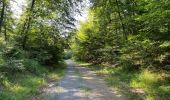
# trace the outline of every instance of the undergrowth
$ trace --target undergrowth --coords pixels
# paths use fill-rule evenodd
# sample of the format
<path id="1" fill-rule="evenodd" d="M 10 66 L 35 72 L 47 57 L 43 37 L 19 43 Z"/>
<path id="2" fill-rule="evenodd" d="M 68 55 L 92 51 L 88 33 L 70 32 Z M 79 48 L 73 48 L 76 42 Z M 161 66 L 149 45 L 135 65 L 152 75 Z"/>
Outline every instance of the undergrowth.
<path id="1" fill-rule="evenodd" d="M 33 49 L 34 50 L 24 50 L 16 46 L 12 43 L 5 44 L 0 38 L 0 86 L 0 100 L 28 100 L 33 96 L 40 94 L 39 89 L 40 88 L 45 85 L 50 81 L 54 80 L 56 81 L 61 78 L 64 73 L 64 68 L 65 65 L 63 61 L 59 60 L 55 54 L 54 54 L 56 59 L 51 59 L 55 57 L 52 57 L 47 54 L 49 53 L 43 54 L 44 51 L 39 52 Z M 51 50 L 50 53 L 52 52 Z"/>
<path id="2" fill-rule="evenodd" d="M 32 96 L 36 96 L 40 95 L 40 93 L 39 88 L 40 88 L 48 83 L 49 81 L 54 80 L 56 81 L 60 79 L 64 74 L 64 72 L 65 64 L 61 63 L 62 64 L 57 64 L 50 67 L 51 66 L 46 67 L 46 66 L 39 65 L 38 70 L 38 74 L 35 74 L 31 72 L 33 71 L 29 72 L 21 73 L 17 73 L 12 75 L 10 74 L 3 76 L 5 78 L 1 79 L 1 86 L 3 87 L 1 91 L 0 89 L 0 100 L 27 100 L 31 98 Z"/>

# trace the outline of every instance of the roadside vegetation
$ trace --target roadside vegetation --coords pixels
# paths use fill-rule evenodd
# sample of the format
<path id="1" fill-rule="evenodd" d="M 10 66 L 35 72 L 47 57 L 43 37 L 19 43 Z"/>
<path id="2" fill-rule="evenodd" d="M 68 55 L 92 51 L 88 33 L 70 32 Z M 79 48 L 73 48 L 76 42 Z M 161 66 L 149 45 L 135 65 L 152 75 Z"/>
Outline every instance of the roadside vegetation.
<path id="1" fill-rule="evenodd" d="M 44 66 L 42 66 L 39 68 L 39 72 L 41 72 L 37 75 L 32 73 L 27 72 L 23 73 L 18 73 L 14 75 L 3 76 L 6 78 L 0 81 L 2 81 L 1 85 L 2 84 L 3 85 L 2 89 L 0 93 L 1 100 L 3 97 L 3 100 L 30 100 L 34 98 L 35 99 L 41 99 L 43 92 L 41 89 L 43 89 L 49 82 L 54 81 L 58 81 L 64 74 L 64 66 L 60 64 L 61 65 L 56 65 L 50 69 Z"/>
<path id="2" fill-rule="evenodd" d="M 14 3 L 16 3 L 21 0 L 1 0 L 0 3 L 0 99 L 7 100 L 27 100 L 30 96 L 38 94 L 37 90 L 51 80 L 57 80 L 64 74 L 64 68 L 57 64 L 63 63 L 63 58 L 68 59 L 72 57 L 76 60 L 90 63 L 93 68 L 101 75 L 107 75 L 106 80 L 109 84 L 120 91 L 129 90 L 133 92 L 126 91 L 125 94 L 133 99 L 140 98 L 137 92 L 141 92 L 141 97 L 148 100 L 168 100 L 170 96 L 170 0 L 56 0 L 25 0 L 25 4 L 21 5 L 20 11 L 15 11 Z M 80 22 L 77 21 L 79 16 L 86 12 L 88 12 L 88 18 Z M 88 11 L 82 11 L 87 5 Z M 18 12 L 22 12 L 20 16 Z"/>
<path id="3" fill-rule="evenodd" d="M 143 70 L 133 71 L 128 71 L 120 66 L 111 65 L 105 64 L 95 65 L 91 63 L 81 62 L 83 61 L 78 61 L 77 63 L 82 67 L 86 67 L 91 68 L 94 72 L 95 70 L 96 74 L 100 76 L 105 79 L 105 80 L 108 84 L 114 91 L 118 91 L 120 93 L 124 94 L 128 100 L 167 100 L 169 99 L 170 87 L 169 81 L 170 77 L 170 73 L 165 71 L 147 70 L 148 69 Z"/>
<path id="4" fill-rule="evenodd" d="M 102 75 L 107 73 L 106 81 L 111 85 L 119 88 L 121 84 L 118 82 L 122 82 L 131 87 L 138 89 L 134 91 L 139 91 L 144 92 L 145 96 L 142 95 L 141 97 L 146 97 L 143 99 L 152 100 L 168 100 L 170 96 L 170 75 L 169 71 L 170 63 L 170 33 L 170 19 L 170 1 L 166 0 L 116 0 L 93 0 L 88 15 L 88 20 L 81 22 L 80 27 L 75 33 L 70 42 L 70 46 L 73 52 L 73 56 L 75 60 L 80 61 L 91 63 L 93 67 L 97 68 L 97 72 Z M 130 100 L 134 99 L 135 100 L 134 96 L 131 96 Z M 126 88 L 122 88 L 119 90 L 127 90 Z M 130 93 L 129 91 L 125 93 Z M 126 95 L 129 96 L 129 94 Z"/>
<path id="5" fill-rule="evenodd" d="M 3 61 L 2 65 L 0 67 L 0 99 L 7 100 L 27 100 L 35 97 L 38 98 L 39 98 L 42 93 L 41 88 L 47 84 L 51 81 L 56 81 L 60 79 L 64 74 L 65 64 L 61 61 L 57 63 L 49 64 L 51 65 L 42 64 L 35 59 L 30 59 L 25 56 L 28 56 L 26 52 L 25 51 L 17 50 L 11 49 L 13 50 L 9 50 L 6 54 L 8 53 L 7 60 L 4 55 L 1 59 L 1 61 Z"/>
<path id="6" fill-rule="evenodd" d="M 71 10 L 75 4 L 73 1 L 69 0 L 64 1 L 48 0 L 0 0 L 0 100 L 27 100 L 31 99 L 35 100 L 41 92 L 41 88 L 47 84 L 51 81 L 57 81 L 63 76 L 64 72 L 64 67 L 65 65 L 63 60 L 64 50 L 66 44 L 64 35 L 66 27 L 70 27 L 74 26 L 74 18 L 70 14 Z M 69 31 L 73 30 L 73 27 L 66 30 Z"/>

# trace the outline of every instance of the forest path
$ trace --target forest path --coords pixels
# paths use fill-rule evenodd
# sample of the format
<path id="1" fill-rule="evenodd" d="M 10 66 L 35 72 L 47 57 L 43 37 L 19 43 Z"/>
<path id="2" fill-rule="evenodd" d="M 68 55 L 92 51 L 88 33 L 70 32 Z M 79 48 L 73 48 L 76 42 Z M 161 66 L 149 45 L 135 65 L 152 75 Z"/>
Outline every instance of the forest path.
<path id="1" fill-rule="evenodd" d="M 46 92 L 46 96 L 45 100 L 124 100 L 122 95 L 116 93 L 116 91 L 113 91 L 108 87 L 103 79 L 97 76 L 96 75 L 94 72 L 87 68 L 75 66 L 77 65 L 71 60 L 67 60 L 66 62 L 68 66 L 66 70 L 65 76 L 64 76 L 59 82 L 51 84 L 49 88 L 44 92 Z"/>

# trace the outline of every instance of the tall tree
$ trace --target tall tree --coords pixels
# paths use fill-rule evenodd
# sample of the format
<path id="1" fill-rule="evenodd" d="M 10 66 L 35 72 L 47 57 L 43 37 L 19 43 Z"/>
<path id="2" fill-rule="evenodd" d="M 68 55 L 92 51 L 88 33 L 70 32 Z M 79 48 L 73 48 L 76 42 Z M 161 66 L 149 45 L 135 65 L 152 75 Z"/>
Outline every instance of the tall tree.
<path id="1" fill-rule="evenodd" d="M 2 5 L 0 17 L 0 33 L 1 33 L 4 20 L 4 16 L 6 7 L 6 0 L 2 0 Z"/>
<path id="2" fill-rule="evenodd" d="M 34 8 L 35 4 L 35 0 L 32 0 L 31 5 L 30 9 L 29 7 L 27 14 L 28 13 L 27 17 L 25 21 L 25 23 L 23 27 L 22 34 L 23 35 L 22 48 L 25 49 L 27 40 L 28 38 L 28 33 L 32 19 L 32 15 Z"/>

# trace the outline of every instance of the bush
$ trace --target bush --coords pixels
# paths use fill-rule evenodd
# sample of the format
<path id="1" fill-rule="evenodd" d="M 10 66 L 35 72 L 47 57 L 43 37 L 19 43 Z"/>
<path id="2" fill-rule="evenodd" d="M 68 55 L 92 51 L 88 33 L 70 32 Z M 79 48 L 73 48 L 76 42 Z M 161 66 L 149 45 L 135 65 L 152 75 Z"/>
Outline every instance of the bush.
<path id="1" fill-rule="evenodd" d="M 39 66 L 40 67 L 41 67 L 39 63 L 37 61 L 30 59 L 25 59 L 24 61 L 24 65 L 27 71 L 28 71 L 34 74 L 40 74 Z"/>
<path id="2" fill-rule="evenodd" d="M 162 68 L 165 70 L 170 71 L 170 65 L 167 65 Z"/>
<path id="3" fill-rule="evenodd" d="M 14 74 L 15 73 L 20 72 L 24 72 L 25 70 L 24 63 L 23 65 L 23 60 L 17 60 L 11 59 L 7 61 L 6 60 L 6 64 L 5 62 L 1 67 L 0 71 L 1 71 Z"/>
<path id="4" fill-rule="evenodd" d="M 28 49 L 29 55 L 29 59 L 36 59 L 39 63 L 47 65 L 50 65 L 56 63 L 62 59 L 63 58 L 62 55 L 63 55 L 62 51 L 63 53 L 62 49 L 58 48 L 60 47 L 54 46 L 45 46 L 47 47 L 43 47 L 35 48 L 37 47 L 32 47 Z"/>
<path id="5" fill-rule="evenodd" d="M 28 53 L 29 53 L 28 51 L 24 51 L 18 48 L 5 48 L 7 49 L 2 52 L 1 51 L 0 61 L 1 63 L 0 68 L 0 72 L 4 72 L 8 74 L 12 74 L 11 73 L 13 74 L 26 72 L 27 71 L 35 74 L 39 74 L 40 73 L 39 69 L 40 65 L 38 61 L 32 58 L 33 59 L 29 59 Z M 43 61 L 45 59 L 48 59 L 46 55 L 44 54 L 41 55 L 41 60 L 43 57 Z M 44 58 L 45 57 L 47 58 Z"/>
<path id="6" fill-rule="evenodd" d="M 71 59 L 73 54 L 71 50 L 68 50 L 64 52 L 64 59 Z"/>
<path id="7" fill-rule="evenodd" d="M 36 59 L 42 64 L 48 64 L 53 57 L 52 55 L 45 51 L 43 52 L 38 53 Z"/>
<path id="8" fill-rule="evenodd" d="M 26 54 L 25 56 L 24 51 L 20 50 L 22 49 L 16 48 L 8 48 L 10 49 L 6 49 L 4 53 L 4 57 L 7 59 L 11 58 L 12 59 L 20 59 L 25 58 Z"/>

